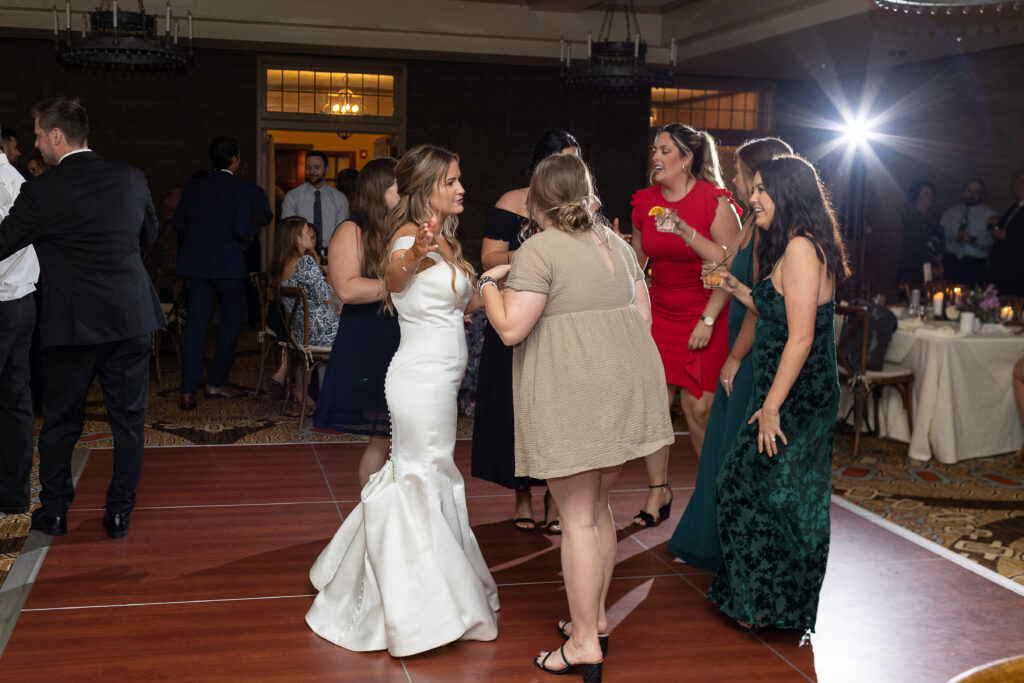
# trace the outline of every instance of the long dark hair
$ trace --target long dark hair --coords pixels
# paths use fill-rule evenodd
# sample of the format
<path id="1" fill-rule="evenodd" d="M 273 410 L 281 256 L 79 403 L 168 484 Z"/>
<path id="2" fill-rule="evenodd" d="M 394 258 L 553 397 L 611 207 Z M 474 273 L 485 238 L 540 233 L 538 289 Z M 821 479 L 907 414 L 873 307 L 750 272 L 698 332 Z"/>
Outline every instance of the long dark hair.
<path id="1" fill-rule="evenodd" d="M 694 157 L 689 172 L 696 178 L 704 180 L 720 188 L 725 187 L 721 174 L 720 165 L 716 145 L 714 139 L 707 131 L 699 130 L 683 124 L 673 123 L 660 127 L 655 136 L 665 133 L 669 134 L 681 154 L 691 153 Z"/>
<path id="2" fill-rule="evenodd" d="M 843 279 L 850 274 L 845 246 L 824 188 L 815 169 L 808 161 L 796 155 L 781 155 L 761 164 L 758 169 L 765 191 L 775 206 L 773 219 L 758 244 L 758 260 L 762 267 L 762 272 L 771 272 L 792 238 L 802 236 L 808 238 L 815 247 L 819 261 L 825 264 L 835 279 Z"/>
<path id="3" fill-rule="evenodd" d="M 908 189 L 906 195 L 906 200 L 907 204 L 905 208 L 914 215 L 917 211 L 917 204 L 920 194 L 923 189 L 928 188 L 932 191 L 933 199 L 936 197 L 936 188 L 931 182 L 923 180 L 918 180 L 911 184 Z"/>
<path id="4" fill-rule="evenodd" d="M 306 220 L 299 216 L 291 216 L 279 220 L 276 227 L 274 241 L 274 247 L 271 254 L 268 266 L 268 272 L 271 283 L 275 285 L 280 283 L 284 268 L 290 259 L 302 255 L 297 243 L 299 234 L 307 224 Z"/>
<path id="5" fill-rule="evenodd" d="M 382 277 L 384 272 L 382 267 L 390 229 L 388 221 L 388 209 L 384 199 L 385 190 L 395 183 L 395 168 L 398 162 L 394 158 L 386 157 L 372 160 L 365 165 L 357 177 L 351 203 L 352 213 L 358 216 L 361 235 L 361 277 L 374 278 Z"/>
<path id="6" fill-rule="evenodd" d="M 534 148 L 532 162 L 528 170 L 528 177 L 531 177 L 538 164 L 547 157 L 560 152 L 567 147 L 575 147 L 578 156 L 582 156 L 582 149 L 580 144 L 572 134 L 560 129 L 549 129 L 544 132 L 537 141 Z"/>
<path id="7" fill-rule="evenodd" d="M 744 142 L 735 152 L 745 174 L 751 179 L 762 164 L 777 156 L 793 154 L 793 149 L 789 144 L 777 137 L 767 137 L 763 138 L 751 139 Z M 740 201 L 745 205 L 749 203 L 749 197 L 739 197 Z"/>

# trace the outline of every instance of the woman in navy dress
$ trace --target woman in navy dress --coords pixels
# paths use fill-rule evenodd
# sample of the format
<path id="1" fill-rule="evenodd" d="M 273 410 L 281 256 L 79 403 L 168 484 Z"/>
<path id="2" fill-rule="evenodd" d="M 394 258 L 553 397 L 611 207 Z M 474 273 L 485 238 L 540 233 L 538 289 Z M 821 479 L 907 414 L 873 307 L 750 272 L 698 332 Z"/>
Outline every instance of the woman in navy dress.
<path id="1" fill-rule="evenodd" d="M 381 266 L 387 241 L 387 213 L 398 201 L 394 158 L 381 158 L 368 162 L 360 172 L 352 198 L 352 216 L 338 226 L 329 244 L 328 257 L 330 277 L 335 291 L 344 304 L 314 420 L 316 429 L 361 434 L 370 437 L 358 470 L 360 483 L 365 485 L 370 476 L 384 465 L 390 449 L 391 424 L 384 389 L 385 374 L 399 343 L 399 329 L 396 317 L 381 306 L 385 293 Z"/>

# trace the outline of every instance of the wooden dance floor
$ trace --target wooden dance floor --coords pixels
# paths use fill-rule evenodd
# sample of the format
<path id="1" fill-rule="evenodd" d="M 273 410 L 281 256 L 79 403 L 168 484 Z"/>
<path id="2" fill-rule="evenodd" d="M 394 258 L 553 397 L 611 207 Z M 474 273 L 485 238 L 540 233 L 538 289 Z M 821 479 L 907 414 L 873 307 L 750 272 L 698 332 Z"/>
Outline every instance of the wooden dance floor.
<path id="1" fill-rule="evenodd" d="M 555 681 L 530 663 L 537 651 L 560 645 L 554 624 L 567 613 L 559 572 L 558 537 L 516 531 L 510 521 L 513 497 L 510 491 L 468 477 L 470 442 L 460 440 L 455 457 L 466 477 L 470 518 L 500 590 L 500 636 L 494 643 L 461 642 L 415 657 L 395 659 L 384 653 L 352 653 L 318 638 L 302 620 L 313 598 L 307 570 L 359 497 L 355 471 L 362 444 L 169 448 L 147 449 L 143 476 L 128 538 L 108 540 L 100 523 L 111 452 L 93 450 L 84 466 L 66 536 L 52 540 L 0 661 L 4 681 L 188 680 L 193 681 L 516 681 Z M 813 646 L 798 647 L 799 633 L 770 631 L 752 634 L 738 630 L 703 597 L 711 576 L 672 559 L 665 546 L 692 490 L 697 465 L 686 436 L 680 436 L 671 461 L 675 503 L 670 523 L 645 531 L 626 526 L 645 498 L 646 481 L 641 460 L 627 465 L 612 496 L 619 529 L 618 563 L 609 602 L 613 636 L 605 666 L 606 682 L 721 681 L 806 681 L 939 682 L 975 665 L 1024 651 L 1024 598 L 833 504 L 832 549 Z M 542 514 L 538 491 L 534 511 Z"/>

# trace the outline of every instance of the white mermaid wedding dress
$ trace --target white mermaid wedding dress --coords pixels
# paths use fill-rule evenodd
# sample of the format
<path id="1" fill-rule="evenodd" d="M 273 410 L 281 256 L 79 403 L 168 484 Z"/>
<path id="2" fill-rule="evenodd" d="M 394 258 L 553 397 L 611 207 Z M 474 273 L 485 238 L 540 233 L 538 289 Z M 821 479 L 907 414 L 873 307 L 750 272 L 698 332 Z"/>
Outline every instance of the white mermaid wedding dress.
<path id="1" fill-rule="evenodd" d="M 413 655 L 458 640 L 494 640 L 497 636 L 498 593 L 469 524 L 463 478 L 453 462 L 457 420 L 457 391 L 468 360 L 462 315 L 472 293 L 472 284 L 457 270 L 452 292 L 452 269 L 436 254 L 429 254 L 436 264 L 414 276 L 405 290 L 392 296 L 399 320 L 402 340 L 386 374 L 385 389 L 392 420 L 391 458 L 361 491 L 361 500 L 313 565 L 309 577 L 319 592 L 305 619 L 315 633 L 339 646 L 356 651 L 387 650 L 394 657 Z M 412 247 L 412 237 L 401 237 L 393 249 Z"/>

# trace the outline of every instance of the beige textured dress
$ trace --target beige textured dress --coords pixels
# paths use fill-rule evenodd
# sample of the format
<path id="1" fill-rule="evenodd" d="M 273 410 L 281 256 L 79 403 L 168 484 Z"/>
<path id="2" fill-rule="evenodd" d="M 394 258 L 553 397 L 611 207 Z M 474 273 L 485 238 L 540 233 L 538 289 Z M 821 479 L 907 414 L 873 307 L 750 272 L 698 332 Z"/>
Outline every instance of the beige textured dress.
<path id="1" fill-rule="evenodd" d="M 547 479 L 620 464 L 649 454 L 674 441 L 661 360 L 645 320 L 633 303 L 635 282 L 644 278 L 633 251 L 622 239 L 609 232 L 609 253 L 615 269 L 611 272 L 590 233 L 570 234 L 551 229 L 529 238 L 515 254 L 507 284 L 512 289 L 547 294 L 546 308 L 527 338 L 514 349 L 513 369 L 516 475 Z"/>

